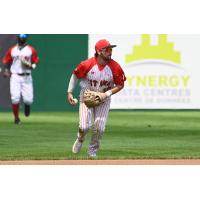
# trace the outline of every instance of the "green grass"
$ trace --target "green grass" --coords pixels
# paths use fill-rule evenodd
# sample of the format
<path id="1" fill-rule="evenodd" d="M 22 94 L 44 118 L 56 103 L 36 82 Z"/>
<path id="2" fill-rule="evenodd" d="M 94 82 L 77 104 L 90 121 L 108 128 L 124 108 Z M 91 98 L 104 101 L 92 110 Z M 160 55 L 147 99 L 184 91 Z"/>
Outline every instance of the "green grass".
<path id="1" fill-rule="evenodd" d="M 167 159 L 190 158 L 200 158 L 200 111 L 145 111 L 117 112 L 110 112 L 105 134 L 102 140 L 101 148 L 98 155 L 98 159 Z M 91 133 L 89 132 L 80 154 L 74 156 L 71 152 L 71 148 L 75 139 L 78 125 L 78 113 L 67 112 L 43 113 L 34 113 L 28 118 L 21 116 L 22 124 L 16 126 L 13 122 L 13 117 L 11 113 L 1 112 L 0 115 L 0 160 L 27 160 L 32 159 L 36 160 L 45 159 L 53 159 L 57 160 L 64 159 L 87 159 L 87 147 L 90 139 Z"/>

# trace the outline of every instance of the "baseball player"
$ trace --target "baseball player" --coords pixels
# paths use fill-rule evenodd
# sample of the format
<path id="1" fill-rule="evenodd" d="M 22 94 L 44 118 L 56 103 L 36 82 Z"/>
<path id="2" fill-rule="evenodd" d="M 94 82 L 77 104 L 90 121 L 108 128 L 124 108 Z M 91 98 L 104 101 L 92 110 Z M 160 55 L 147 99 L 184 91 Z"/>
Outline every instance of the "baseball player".
<path id="1" fill-rule="evenodd" d="M 4 69 L 4 73 L 3 71 L 4 77 L 10 78 L 10 92 L 11 96 L 12 108 L 14 116 L 14 123 L 16 124 L 20 124 L 19 111 L 19 107 L 21 96 L 22 94 L 24 105 L 24 113 L 27 118 L 30 114 L 30 106 L 33 102 L 33 86 L 31 73 L 33 69 L 35 69 L 39 61 L 36 50 L 31 46 L 26 43 L 28 36 L 27 34 L 19 34 L 17 37 L 17 44 L 8 49 L 3 59 Z"/>
<path id="2" fill-rule="evenodd" d="M 72 152 L 76 154 L 80 152 L 83 143 L 87 132 L 92 127 L 92 134 L 91 141 L 88 148 L 88 156 L 92 158 L 97 156 L 96 155 L 100 145 L 100 141 L 102 137 L 104 132 L 109 110 L 110 106 L 111 99 L 111 95 L 112 95 L 120 91 L 124 86 L 124 82 L 126 78 L 122 69 L 118 63 L 111 58 L 112 54 L 112 48 L 116 47 L 116 45 L 111 45 L 109 41 L 102 39 L 97 42 L 95 46 L 95 56 L 91 58 L 81 62 L 74 70 L 69 83 L 68 90 L 68 101 L 71 105 L 75 105 L 76 103 L 73 96 L 73 91 L 76 85 L 78 79 L 80 79 L 80 85 L 81 89 L 80 94 L 79 117 L 79 128 L 76 140 L 72 148 Z M 83 100 L 84 96 L 84 92 L 88 90 L 100 92 L 101 96 L 102 102 L 99 106 L 93 107 L 87 107 Z"/>

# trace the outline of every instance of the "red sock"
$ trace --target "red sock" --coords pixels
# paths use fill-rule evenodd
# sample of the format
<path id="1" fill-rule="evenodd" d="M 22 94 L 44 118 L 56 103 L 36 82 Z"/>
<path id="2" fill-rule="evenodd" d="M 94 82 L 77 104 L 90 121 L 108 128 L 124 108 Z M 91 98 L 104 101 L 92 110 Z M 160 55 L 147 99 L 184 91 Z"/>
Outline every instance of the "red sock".
<path id="1" fill-rule="evenodd" d="M 12 107 L 13 113 L 15 117 L 15 119 L 19 119 L 19 104 L 12 104 Z"/>

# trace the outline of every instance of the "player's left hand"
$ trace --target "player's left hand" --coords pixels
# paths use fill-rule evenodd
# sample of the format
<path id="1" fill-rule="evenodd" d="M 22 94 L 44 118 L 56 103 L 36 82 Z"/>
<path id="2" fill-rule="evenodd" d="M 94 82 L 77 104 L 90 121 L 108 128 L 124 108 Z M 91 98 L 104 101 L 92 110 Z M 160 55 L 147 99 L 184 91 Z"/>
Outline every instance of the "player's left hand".
<path id="1" fill-rule="evenodd" d="M 99 93 L 97 97 L 95 98 L 99 98 L 95 100 L 100 100 L 102 103 L 107 97 L 108 96 L 104 93 Z"/>

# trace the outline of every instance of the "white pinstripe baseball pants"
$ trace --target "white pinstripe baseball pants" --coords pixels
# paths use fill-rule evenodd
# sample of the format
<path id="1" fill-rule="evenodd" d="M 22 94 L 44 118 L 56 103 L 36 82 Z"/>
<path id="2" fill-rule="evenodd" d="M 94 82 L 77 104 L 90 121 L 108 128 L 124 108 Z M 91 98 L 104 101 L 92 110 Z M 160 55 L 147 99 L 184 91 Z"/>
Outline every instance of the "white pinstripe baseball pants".
<path id="1" fill-rule="evenodd" d="M 89 108 L 82 102 L 80 102 L 79 111 L 79 127 L 84 133 L 85 136 L 87 132 L 91 127 L 92 129 L 92 134 L 91 141 L 89 145 L 88 151 L 93 151 L 95 154 L 97 150 L 98 150 L 100 145 L 100 141 L 104 133 L 107 120 L 110 107 L 111 98 L 105 101 L 105 102 L 98 106 L 93 108 Z M 78 137 L 80 137 L 80 134 L 78 134 Z"/>

